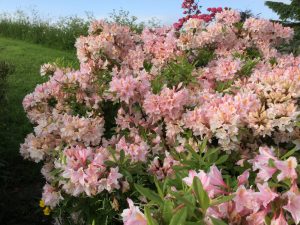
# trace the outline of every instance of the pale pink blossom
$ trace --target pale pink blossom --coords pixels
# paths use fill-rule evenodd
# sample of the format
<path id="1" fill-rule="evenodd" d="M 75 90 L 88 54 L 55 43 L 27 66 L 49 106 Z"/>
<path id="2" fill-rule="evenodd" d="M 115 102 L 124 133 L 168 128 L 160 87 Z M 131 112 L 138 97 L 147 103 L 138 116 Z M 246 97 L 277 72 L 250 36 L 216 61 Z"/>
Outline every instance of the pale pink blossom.
<path id="1" fill-rule="evenodd" d="M 246 219 L 248 223 L 248 225 L 264 225 L 265 223 L 265 218 L 268 212 L 266 211 L 268 210 L 261 210 L 261 211 L 254 213 L 248 216 L 247 217 Z"/>
<path id="2" fill-rule="evenodd" d="M 52 186 L 48 184 L 45 184 L 44 188 L 43 186 L 43 191 L 42 198 L 46 206 L 48 206 L 52 208 L 55 208 L 63 198 L 61 195 L 60 191 L 56 191 L 58 190 Z"/>
<path id="3" fill-rule="evenodd" d="M 224 181 L 221 173 L 215 165 L 214 165 L 210 167 L 210 172 L 209 170 L 208 176 L 210 179 L 210 184 L 215 186 L 224 187 L 222 188 L 227 188 L 227 184 Z"/>
<path id="4" fill-rule="evenodd" d="M 294 180 L 297 179 L 298 176 L 297 175 L 296 169 L 298 165 L 297 161 L 295 157 L 291 157 L 284 161 L 278 161 L 280 160 L 275 161 L 275 165 L 276 167 L 280 172 L 277 177 L 278 181 L 280 181 L 284 179 L 290 179 Z"/>
<path id="5" fill-rule="evenodd" d="M 233 200 L 235 203 L 236 210 L 237 212 L 241 212 L 244 210 L 250 210 L 255 213 L 260 209 L 260 204 L 258 200 L 257 196 L 254 191 L 250 189 L 248 190 L 242 185 L 241 187 L 240 185 L 236 192 L 236 195 Z"/>
<path id="6" fill-rule="evenodd" d="M 123 220 L 124 225 L 147 225 L 147 221 L 144 215 L 137 206 L 134 206 L 134 204 L 132 200 L 131 199 L 127 199 L 127 201 L 129 205 L 129 209 L 125 209 L 122 213 L 121 215 Z"/>
<path id="7" fill-rule="evenodd" d="M 123 177 L 123 175 L 119 173 L 119 169 L 117 166 L 116 168 L 112 168 L 111 167 L 110 172 L 107 178 L 107 185 L 106 189 L 110 192 L 114 189 L 119 189 L 120 187 L 119 181 L 118 180 Z"/>
<path id="8" fill-rule="evenodd" d="M 268 204 L 273 201 L 275 201 L 273 200 L 279 196 L 279 195 L 271 190 L 267 183 L 262 184 L 264 185 L 258 184 L 257 183 L 258 190 L 259 188 L 259 193 L 257 195 L 258 200 L 260 201 L 265 208 L 267 208 Z"/>
<path id="9" fill-rule="evenodd" d="M 276 213 L 274 216 L 271 221 L 271 225 L 288 225 L 288 224 L 284 216 L 284 214 L 282 210 L 281 211 L 278 217 L 277 218 Z"/>
<path id="10" fill-rule="evenodd" d="M 292 217 L 296 224 L 298 224 L 300 221 L 300 196 L 299 192 L 289 191 L 285 194 L 286 196 L 288 201 L 287 204 L 282 208 L 289 212 L 292 216 Z"/>
<path id="11" fill-rule="evenodd" d="M 238 176 L 237 180 L 238 178 L 238 186 L 244 185 L 250 181 L 248 181 L 249 175 L 249 170 L 244 171 L 240 176 Z"/>

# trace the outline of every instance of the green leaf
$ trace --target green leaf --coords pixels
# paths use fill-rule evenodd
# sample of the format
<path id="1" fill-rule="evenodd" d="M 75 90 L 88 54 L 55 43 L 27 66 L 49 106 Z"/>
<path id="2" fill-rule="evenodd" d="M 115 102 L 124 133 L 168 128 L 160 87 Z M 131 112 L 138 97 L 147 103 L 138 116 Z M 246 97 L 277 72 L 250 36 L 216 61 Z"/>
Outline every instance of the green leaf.
<path id="1" fill-rule="evenodd" d="M 190 152 L 193 157 L 194 158 L 198 160 L 199 160 L 200 155 L 198 155 L 196 151 L 193 149 L 191 145 L 187 144 L 186 143 L 185 147 L 188 151 L 189 152 Z"/>
<path id="2" fill-rule="evenodd" d="M 203 158 L 204 160 L 209 157 L 209 156 L 218 152 L 219 150 L 219 148 L 212 148 L 214 149 L 209 149 L 205 154 Z"/>
<path id="3" fill-rule="evenodd" d="M 205 225 L 205 223 L 201 221 L 197 221 L 199 222 L 186 222 L 185 225 Z"/>
<path id="4" fill-rule="evenodd" d="M 193 182 L 192 188 L 193 188 L 194 193 L 196 197 L 196 198 L 200 204 L 200 206 L 204 213 L 204 215 L 209 206 L 210 202 L 210 200 L 207 193 L 204 189 L 202 184 L 199 178 L 198 177 L 194 177 Z"/>
<path id="5" fill-rule="evenodd" d="M 232 80 L 228 80 L 230 81 L 217 81 L 217 84 L 216 91 L 222 93 L 220 92 L 224 92 L 226 91 L 230 88 L 234 81 Z"/>
<path id="6" fill-rule="evenodd" d="M 227 160 L 229 156 L 229 154 L 228 156 L 227 154 L 222 156 L 214 163 L 217 165 L 222 164 L 227 161 Z"/>
<path id="7" fill-rule="evenodd" d="M 163 192 L 164 194 L 166 190 L 167 190 L 169 182 L 169 180 L 170 179 L 166 178 L 163 183 Z"/>
<path id="8" fill-rule="evenodd" d="M 166 224 L 169 224 L 170 220 L 171 221 L 173 213 L 173 203 L 169 200 L 168 200 L 164 202 L 163 212 L 162 217 L 163 215 L 163 219 Z"/>
<path id="9" fill-rule="evenodd" d="M 257 64 L 258 62 L 258 60 L 248 60 L 248 62 L 247 60 L 243 66 L 239 72 L 238 70 L 238 75 L 243 76 L 250 76 L 253 70 Z"/>
<path id="10" fill-rule="evenodd" d="M 147 188 L 142 187 L 141 185 L 135 184 L 135 188 L 139 193 L 155 203 L 158 204 L 159 204 L 162 208 L 164 203 L 163 201 L 156 193 Z"/>
<path id="11" fill-rule="evenodd" d="M 154 220 L 156 219 L 152 218 L 150 210 L 148 207 L 145 207 L 144 210 L 147 221 L 147 225 L 158 225 L 158 223 Z"/>
<path id="12" fill-rule="evenodd" d="M 280 158 L 284 160 L 286 159 L 290 156 L 292 155 L 299 150 L 300 149 L 298 149 L 295 147 L 289 151 L 284 155 Z"/>
<path id="13" fill-rule="evenodd" d="M 171 220 L 171 221 L 169 225 L 183 225 L 185 223 L 187 216 L 187 208 L 185 207 L 179 210 L 179 211 L 175 213 Z"/>
<path id="14" fill-rule="evenodd" d="M 215 56 L 214 51 L 215 50 L 210 48 L 206 47 L 208 48 L 203 48 L 198 50 L 197 59 L 196 57 L 195 63 L 194 63 L 197 68 L 206 66 Z"/>
<path id="15" fill-rule="evenodd" d="M 195 208 L 195 206 L 193 202 L 192 202 L 184 196 L 181 196 L 179 193 L 173 192 L 172 191 L 172 195 L 174 195 L 178 201 L 182 202 L 183 203 L 187 206 L 191 208 Z"/>
<path id="16" fill-rule="evenodd" d="M 123 149 L 120 151 L 120 160 L 119 160 L 122 165 L 125 159 L 125 153 Z"/>
<path id="17" fill-rule="evenodd" d="M 265 218 L 265 224 L 267 225 L 271 225 L 271 217 L 270 219 L 267 215 Z"/>
<path id="18" fill-rule="evenodd" d="M 154 178 L 154 182 L 156 186 L 158 193 L 161 199 L 162 198 L 163 200 L 164 197 L 163 190 L 162 190 L 158 180 L 157 179 L 155 175 Z"/>
<path id="19" fill-rule="evenodd" d="M 236 195 L 231 195 L 227 196 L 221 196 L 220 198 L 214 199 L 211 201 L 210 206 L 213 206 L 218 205 L 225 202 L 231 201 L 235 196 Z"/>
<path id="20" fill-rule="evenodd" d="M 213 225 L 227 225 L 224 221 L 217 219 L 213 217 L 210 217 L 212 221 Z"/>
<path id="21" fill-rule="evenodd" d="M 204 152 L 207 145 L 207 143 L 208 139 L 206 138 L 204 138 L 199 147 L 200 154 L 201 153 L 203 153 Z"/>

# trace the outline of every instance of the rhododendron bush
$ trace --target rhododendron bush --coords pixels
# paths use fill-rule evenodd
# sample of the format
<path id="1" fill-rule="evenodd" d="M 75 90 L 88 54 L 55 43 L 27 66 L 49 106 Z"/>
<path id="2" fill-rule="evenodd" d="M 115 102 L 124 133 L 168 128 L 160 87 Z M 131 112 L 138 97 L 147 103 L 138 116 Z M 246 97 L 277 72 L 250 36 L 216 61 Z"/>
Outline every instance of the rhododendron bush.
<path id="1" fill-rule="evenodd" d="M 24 158 L 43 163 L 42 173 L 46 180 L 41 204 L 46 214 L 52 214 L 62 224 L 123 224 L 127 225 L 162 224 L 254 224 L 296 224 L 300 222 L 299 161 L 300 137 L 299 119 L 300 75 L 300 57 L 280 54 L 275 48 L 282 43 L 287 42 L 293 37 L 293 30 L 263 19 L 250 18 L 241 23 L 239 13 L 232 10 L 218 10 L 211 22 L 198 18 L 189 18 L 179 30 L 171 27 L 152 29 L 145 28 L 140 35 L 126 27 L 97 20 L 91 24 L 88 36 L 78 38 L 76 46 L 81 69 L 61 68 L 53 64 L 42 65 L 41 74 L 49 77 L 49 81 L 36 87 L 35 91 L 24 98 L 23 105 L 31 122 L 35 125 L 33 133 L 28 135 L 20 150 Z"/>

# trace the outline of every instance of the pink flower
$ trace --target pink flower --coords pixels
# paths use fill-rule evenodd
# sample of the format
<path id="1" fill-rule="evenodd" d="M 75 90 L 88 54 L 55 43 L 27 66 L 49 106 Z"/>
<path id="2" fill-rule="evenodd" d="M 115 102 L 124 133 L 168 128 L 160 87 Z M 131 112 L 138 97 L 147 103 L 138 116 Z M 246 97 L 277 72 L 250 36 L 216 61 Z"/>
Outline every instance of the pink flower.
<path id="1" fill-rule="evenodd" d="M 122 174 L 118 173 L 119 169 L 117 166 L 116 168 L 112 168 L 111 167 L 110 172 L 107 178 L 107 187 L 106 189 L 110 192 L 114 189 L 119 189 L 120 187 L 120 185 L 118 179 L 122 178 L 123 176 Z"/>
<path id="2" fill-rule="evenodd" d="M 239 176 L 238 176 L 237 180 L 238 178 L 238 186 L 244 185 L 244 184 L 248 183 L 249 174 L 249 170 L 247 170 L 243 172 L 244 173 Z"/>
<path id="3" fill-rule="evenodd" d="M 194 177 L 198 177 L 200 180 L 202 184 L 204 189 L 208 194 L 209 197 L 211 198 L 215 196 L 218 193 L 222 192 L 219 187 L 217 187 L 211 184 L 211 181 L 209 176 L 202 170 L 200 170 L 198 174 L 195 170 L 190 170 L 189 172 L 189 176 L 183 179 L 183 180 L 188 186 L 192 186 L 194 178 Z"/>
<path id="4" fill-rule="evenodd" d="M 175 90 L 175 87 L 171 89 L 164 87 L 159 95 L 149 94 L 145 97 L 145 100 L 143 106 L 147 114 L 155 121 L 162 117 L 164 117 L 166 121 L 169 121 L 178 120 L 181 116 L 183 112 L 184 107 L 188 102 L 188 92 L 185 88 L 181 90 Z"/>
<path id="5" fill-rule="evenodd" d="M 263 166 L 257 167 L 260 169 L 257 175 L 257 179 L 265 182 L 269 180 L 273 175 L 276 171 L 276 168 L 272 168 L 267 166 L 261 165 Z"/>
<path id="6" fill-rule="evenodd" d="M 234 10 L 224 10 L 221 12 L 216 14 L 216 21 L 219 22 L 225 23 L 228 24 L 233 24 L 239 22 L 241 18 L 239 12 Z"/>
<path id="7" fill-rule="evenodd" d="M 277 169 L 281 171 L 279 175 L 277 177 L 278 181 L 280 181 L 289 178 L 293 180 L 297 179 L 297 174 L 296 170 L 298 163 L 297 165 L 297 161 L 295 157 L 291 157 L 284 161 L 275 161 L 275 165 Z"/>
<path id="8" fill-rule="evenodd" d="M 202 183 L 203 187 L 208 187 L 210 182 L 210 178 L 207 175 L 203 170 L 200 170 L 198 174 L 196 171 L 192 170 L 190 170 L 189 173 L 188 177 L 184 178 L 183 180 L 188 186 L 192 186 L 194 178 L 194 177 L 198 177 Z"/>
<path id="9" fill-rule="evenodd" d="M 298 192 L 296 193 L 292 191 L 288 191 L 285 195 L 287 196 L 288 200 L 288 201 L 287 205 L 283 206 L 283 210 L 284 209 L 291 213 L 292 217 L 296 224 L 298 224 L 300 221 L 300 194 Z"/>
<path id="10" fill-rule="evenodd" d="M 125 137 L 122 137 L 119 141 L 116 146 L 116 149 L 119 151 L 124 150 L 125 154 L 130 156 L 132 161 L 136 162 L 139 161 L 145 162 L 146 161 L 149 148 L 148 144 L 144 141 L 143 140 L 140 136 L 136 135 L 133 138 L 133 143 L 127 143 Z"/>
<path id="11" fill-rule="evenodd" d="M 239 187 L 236 192 L 236 195 L 233 200 L 235 202 L 235 206 L 236 210 L 238 213 L 243 211 L 244 210 L 249 210 L 255 213 L 260 209 L 260 205 L 256 194 L 253 190 L 249 189 L 248 191 L 243 185 Z"/>
<path id="12" fill-rule="evenodd" d="M 248 225 L 264 225 L 265 223 L 265 218 L 267 214 L 267 210 L 261 210 L 261 211 L 254 213 L 248 216 L 246 219 L 248 223 Z"/>
<path id="13" fill-rule="evenodd" d="M 210 184 L 215 186 L 219 186 L 225 188 L 227 188 L 227 184 L 224 181 L 221 173 L 215 165 L 214 165 L 210 167 L 210 172 L 209 170 L 208 176 L 210 179 Z"/>
<path id="14" fill-rule="evenodd" d="M 58 191 L 52 186 L 48 184 L 45 184 L 44 188 L 43 186 L 43 191 L 42 198 L 45 203 L 45 205 L 50 206 L 52 208 L 56 207 L 56 205 L 64 198 L 61 195 L 60 191 Z"/>
<path id="15" fill-rule="evenodd" d="M 278 194 L 272 191 L 269 187 L 267 183 L 262 184 L 264 185 L 258 184 L 257 183 L 258 190 L 259 188 L 258 198 L 262 203 L 265 208 L 267 207 L 269 203 L 273 201 L 274 199 L 278 197 Z"/>
<path id="16" fill-rule="evenodd" d="M 138 85 L 138 81 L 131 76 L 128 76 L 120 78 L 114 77 L 110 83 L 110 91 L 115 93 L 120 100 L 126 102 L 128 105 L 130 101 L 130 100 L 134 99 L 134 97 L 138 94 L 136 90 Z"/>
<path id="17" fill-rule="evenodd" d="M 124 225 L 147 225 L 147 221 L 144 215 L 140 210 L 138 207 L 134 206 L 134 204 L 132 200 L 128 198 L 127 201 L 129 205 L 129 209 L 124 209 L 121 215 L 122 216 Z"/>
<path id="18" fill-rule="evenodd" d="M 241 68 L 241 61 L 228 58 L 223 59 L 223 58 L 216 61 L 215 75 L 216 79 L 216 80 L 223 81 L 229 80 L 233 79 L 235 75 Z"/>
<path id="19" fill-rule="evenodd" d="M 151 163 L 149 167 L 149 172 L 152 172 L 150 173 L 155 174 L 158 179 L 161 180 L 167 177 L 172 177 L 174 174 L 173 166 L 180 165 L 179 161 L 177 161 L 171 156 L 169 152 L 166 152 L 165 154 L 166 156 L 163 161 L 163 163 L 160 162 L 159 157 L 155 157 L 154 159 Z"/>
<path id="20" fill-rule="evenodd" d="M 282 211 L 281 209 L 280 215 L 277 217 L 275 214 L 274 217 L 272 218 L 271 225 L 288 225 L 287 221 L 286 220 Z"/>
<path id="21" fill-rule="evenodd" d="M 273 168 L 269 166 L 269 160 L 273 160 L 276 161 L 277 159 L 274 155 L 273 149 L 268 147 L 260 147 L 259 150 L 259 155 L 256 156 L 253 160 L 249 160 L 250 164 L 251 162 L 253 166 L 253 170 L 259 170 L 259 172 L 257 175 L 257 179 L 260 180 L 265 181 L 265 182 L 269 180 L 277 170 L 276 168 Z"/>

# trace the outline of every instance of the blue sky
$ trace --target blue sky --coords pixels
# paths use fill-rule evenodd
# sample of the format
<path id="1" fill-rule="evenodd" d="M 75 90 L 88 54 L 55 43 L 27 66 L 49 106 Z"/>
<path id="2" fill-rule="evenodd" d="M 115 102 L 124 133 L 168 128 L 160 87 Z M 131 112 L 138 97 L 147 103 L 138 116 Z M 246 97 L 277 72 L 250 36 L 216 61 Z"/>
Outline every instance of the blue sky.
<path id="1" fill-rule="evenodd" d="M 21 9 L 27 11 L 34 9 L 40 12 L 40 14 L 46 17 L 52 17 L 56 18 L 60 16 L 76 15 L 83 16 L 86 11 L 92 12 L 98 18 L 106 17 L 115 9 L 122 9 L 130 11 L 131 14 L 136 16 L 142 20 L 147 20 L 153 17 L 158 18 L 162 23 L 167 24 L 171 23 L 179 18 L 182 14 L 181 6 L 182 0 L 0 0 L 0 12 L 12 12 L 18 9 Z M 248 9 L 252 10 L 255 14 L 260 14 L 260 17 L 276 19 L 276 15 L 264 5 L 264 0 L 200 0 L 205 8 L 212 6 L 227 6 L 236 9 L 241 9 L 243 10 Z M 290 0 L 283 0 L 279 2 L 290 2 Z"/>

